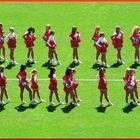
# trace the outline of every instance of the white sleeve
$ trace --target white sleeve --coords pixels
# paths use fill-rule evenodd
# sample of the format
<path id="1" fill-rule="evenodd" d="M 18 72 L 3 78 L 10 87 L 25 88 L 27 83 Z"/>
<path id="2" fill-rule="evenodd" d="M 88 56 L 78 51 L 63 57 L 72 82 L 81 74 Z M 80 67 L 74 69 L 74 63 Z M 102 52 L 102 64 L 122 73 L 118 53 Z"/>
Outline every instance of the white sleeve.
<path id="1" fill-rule="evenodd" d="M 81 36 L 79 32 L 78 36 L 81 41 Z"/>
<path id="2" fill-rule="evenodd" d="M 6 41 L 7 42 L 9 38 L 10 34 L 9 34 L 5 36 L 4 41 Z"/>
<path id="3" fill-rule="evenodd" d="M 49 46 L 51 46 L 49 42 L 50 42 L 52 36 L 51 35 L 48 39 L 46 44 Z"/>
<path id="4" fill-rule="evenodd" d="M 114 36 L 118 33 L 114 32 L 113 35 Z"/>
<path id="5" fill-rule="evenodd" d="M 81 37 L 80 33 L 78 34 L 79 38 Z"/>
<path id="6" fill-rule="evenodd" d="M 15 38 L 17 39 L 17 35 L 14 33 Z"/>
<path id="7" fill-rule="evenodd" d="M 72 41 L 71 35 L 70 37 L 69 35 L 69 39 Z"/>
<path id="8" fill-rule="evenodd" d="M 101 42 L 101 38 L 100 37 L 97 41 L 97 42 L 94 43 L 98 46 L 100 46 L 99 42 L 100 43 Z"/>
<path id="9" fill-rule="evenodd" d="M 37 76 L 35 76 L 34 79 L 35 82 L 37 82 Z"/>
<path id="10" fill-rule="evenodd" d="M 28 31 L 27 31 L 22 35 L 25 36 L 28 34 Z"/>

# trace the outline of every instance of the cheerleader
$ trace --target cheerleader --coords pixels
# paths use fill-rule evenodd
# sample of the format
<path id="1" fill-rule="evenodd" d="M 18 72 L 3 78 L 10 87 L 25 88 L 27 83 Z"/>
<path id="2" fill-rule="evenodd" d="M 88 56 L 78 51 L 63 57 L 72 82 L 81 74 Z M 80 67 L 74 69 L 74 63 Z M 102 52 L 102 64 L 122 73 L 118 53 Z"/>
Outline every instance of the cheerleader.
<path id="1" fill-rule="evenodd" d="M 128 100 L 129 94 L 130 96 L 131 101 L 133 101 L 137 106 L 138 104 L 137 105 L 136 101 L 133 94 L 135 85 L 135 81 L 134 78 L 131 73 L 131 69 L 129 67 L 127 70 L 126 68 L 125 77 L 124 75 L 123 79 L 125 83 L 124 89 L 126 92 L 125 99 L 126 103 L 126 107 L 129 106 Z"/>
<path id="2" fill-rule="evenodd" d="M 97 42 L 95 43 L 100 49 L 101 56 L 102 64 L 103 67 L 108 67 L 106 60 L 106 56 L 108 44 L 107 40 L 105 39 L 105 35 L 102 31 L 102 33 L 100 33 L 100 36 Z"/>
<path id="3" fill-rule="evenodd" d="M 105 98 L 108 103 L 109 106 L 112 106 L 114 104 L 112 103 L 111 103 L 108 97 L 107 88 L 107 80 L 105 75 L 105 71 L 106 72 L 104 68 L 102 68 L 99 70 L 98 81 L 98 88 L 100 91 L 100 106 L 101 106 L 105 105 L 102 103 L 103 98 L 103 94 Z"/>
<path id="4" fill-rule="evenodd" d="M 73 81 L 71 77 L 72 71 L 72 69 L 68 67 L 66 70 L 65 75 L 63 77 L 63 81 L 65 94 L 65 98 L 66 106 L 68 106 L 69 105 L 68 101 L 69 93 L 70 95 L 70 96 L 73 101 L 75 106 L 80 106 L 77 102 L 75 98 L 75 93 L 73 87 Z"/>
<path id="5" fill-rule="evenodd" d="M 94 45 L 96 49 L 96 60 L 95 64 L 99 64 L 99 60 L 98 59 L 100 55 L 100 49 L 96 44 L 97 40 L 98 41 L 100 34 L 100 27 L 98 26 L 96 26 L 95 31 L 92 37 L 93 42 L 94 40 Z"/>
<path id="6" fill-rule="evenodd" d="M 55 93 L 56 99 L 58 102 L 58 104 L 64 104 L 60 99 L 58 95 L 57 81 L 55 73 L 56 69 L 55 68 L 51 68 L 50 70 L 50 74 L 48 76 L 50 80 L 49 88 L 50 90 L 50 96 L 49 97 L 50 105 L 54 105 L 54 102 L 53 104 L 52 99 L 53 93 Z"/>
<path id="7" fill-rule="evenodd" d="M 35 69 L 34 68 L 31 72 L 31 87 L 33 95 L 33 99 L 35 102 L 35 94 L 37 94 L 40 104 L 42 101 L 42 103 L 45 102 L 40 96 L 39 91 L 39 87 L 37 77 L 37 70 Z"/>
<path id="8" fill-rule="evenodd" d="M 1 105 L 5 104 L 3 100 L 3 99 L 4 94 L 7 100 L 7 103 L 11 101 L 8 95 L 6 86 L 7 84 L 7 79 L 4 73 L 4 68 L 5 70 L 4 66 L 0 66 L 0 87 L 1 91 L 0 104 L 3 104 Z"/>
<path id="9" fill-rule="evenodd" d="M 10 64 L 13 65 L 17 64 L 15 61 L 14 56 L 14 52 L 16 47 L 16 43 L 17 37 L 14 31 L 14 28 L 12 27 L 9 28 L 9 33 L 4 39 L 6 42 L 7 40 L 8 47 L 10 50 Z"/>
<path id="10" fill-rule="evenodd" d="M 6 59 L 5 57 L 5 53 L 4 40 L 5 37 L 3 29 L 3 25 L 4 24 L 0 23 L 0 52 L 2 49 L 2 53 L 3 57 L 0 58 L 3 60 L 4 63 Z"/>
<path id="11" fill-rule="evenodd" d="M 50 56 L 50 64 L 52 64 L 54 59 L 53 55 L 55 55 L 55 59 L 57 60 L 57 64 L 60 65 L 61 64 L 58 58 L 56 51 L 56 46 L 57 46 L 56 42 L 54 38 L 54 34 L 55 34 L 52 30 L 50 33 L 49 39 L 47 40 L 47 44 L 49 48 Z"/>
<path id="12" fill-rule="evenodd" d="M 76 74 L 76 70 L 74 69 L 72 69 L 72 76 L 71 74 L 72 78 L 72 83 L 73 83 L 72 87 L 74 91 L 77 102 L 81 102 L 82 100 L 78 97 L 77 88 L 79 85 L 79 84 L 76 80 L 74 76 Z M 71 99 L 73 102 L 72 96 Z"/>
<path id="13" fill-rule="evenodd" d="M 43 36 L 43 40 L 44 40 L 47 47 L 49 48 L 49 45 L 48 47 L 47 42 L 50 36 L 51 29 L 51 25 L 49 24 L 48 25 L 47 23 L 46 30 Z M 48 49 L 48 63 L 50 63 L 50 49 Z"/>
<path id="14" fill-rule="evenodd" d="M 117 51 L 117 63 L 119 64 L 123 64 L 121 53 L 121 50 L 123 46 L 123 33 L 120 27 L 118 26 L 117 25 L 115 32 L 114 33 L 111 37 L 112 43 L 114 47 Z"/>
<path id="15" fill-rule="evenodd" d="M 25 89 L 28 91 L 30 100 L 30 104 L 34 104 L 35 103 L 32 96 L 32 91 L 29 86 L 29 83 L 26 77 L 27 73 L 26 72 L 26 65 L 24 64 L 22 64 L 20 68 L 20 70 L 17 75 L 16 77 L 18 78 L 19 82 L 20 91 L 20 95 L 21 103 L 22 105 L 26 103 L 23 99 L 24 88 Z"/>
<path id="16" fill-rule="evenodd" d="M 140 41 L 140 37 L 139 26 L 134 26 L 133 31 L 132 29 L 132 34 L 130 38 L 131 41 L 133 46 L 134 46 L 135 50 L 135 55 L 134 56 L 135 60 L 134 63 L 136 64 L 140 64 L 140 60 L 139 51 Z"/>
<path id="17" fill-rule="evenodd" d="M 27 57 L 27 63 L 31 63 L 35 64 L 36 63 L 34 57 L 34 42 L 36 39 L 36 35 L 33 33 L 35 33 L 35 29 L 32 27 L 31 27 L 28 29 L 27 30 L 24 34 L 23 36 L 24 40 L 24 44 L 25 43 L 28 50 Z M 30 58 L 31 55 L 32 61 Z"/>
<path id="18" fill-rule="evenodd" d="M 71 33 L 69 35 L 71 46 L 73 49 L 73 58 L 74 62 L 80 64 L 81 62 L 79 59 L 78 55 L 78 51 L 80 40 L 81 42 L 80 34 L 77 30 L 77 28 L 78 27 L 74 26 L 73 25 Z"/>
<path id="19" fill-rule="evenodd" d="M 134 82 L 134 86 L 133 91 L 135 94 L 135 96 L 137 100 L 136 102 L 139 103 L 140 101 L 140 97 L 139 99 L 138 92 L 137 81 L 135 77 L 135 69 L 130 69 L 130 77 L 133 77 L 131 78 Z M 131 99 L 131 102 L 133 102 L 133 99 Z"/>

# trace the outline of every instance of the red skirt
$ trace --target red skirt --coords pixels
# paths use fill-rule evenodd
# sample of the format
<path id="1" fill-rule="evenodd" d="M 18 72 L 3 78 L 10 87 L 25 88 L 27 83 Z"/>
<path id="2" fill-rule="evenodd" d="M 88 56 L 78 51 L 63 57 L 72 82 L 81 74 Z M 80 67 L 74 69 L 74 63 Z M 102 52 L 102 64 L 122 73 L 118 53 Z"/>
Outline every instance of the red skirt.
<path id="1" fill-rule="evenodd" d="M 107 90 L 107 86 L 105 85 L 98 85 L 98 89 L 103 90 Z"/>
<path id="2" fill-rule="evenodd" d="M 39 86 L 36 84 L 32 84 L 31 87 L 32 90 L 38 90 Z"/>
<path id="3" fill-rule="evenodd" d="M 21 81 L 23 82 L 19 82 L 19 86 L 20 88 L 24 88 L 25 86 L 29 86 L 29 82 L 27 81 Z"/>
<path id="4" fill-rule="evenodd" d="M 100 49 L 100 53 L 106 53 L 107 52 L 107 48 L 105 47 L 101 47 Z"/>
<path id="5" fill-rule="evenodd" d="M 57 85 L 54 85 L 50 84 L 49 87 L 49 89 L 53 91 L 57 91 L 58 90 Z"/>
<path id="6" fill-rule="evenodd" d="M 16 48 L 16 44 L 11 44 L 7 46 L 9 47 L 7 48 L 11 49 L 15 49 Z"/>
<path id="7" fill-rule="evenodd" d="M 0 88 L 6 88 L 6 84 L 0 84 Z"/>
<path id="8" fill-rule="evenodd" d="M 73 82 L 72 88 L 75 89 L 79 86 L 79 84 L 75 82 L 74 84 Z"/>
<path id="9" fill-rule="evenodd" d="M 73 89 L 72 87 L 68 88 L 64 86 L 64 89 L 65 93 L 70 93 L 74 90 Z"/>
<path id="10" fill-rule="evenodd" d="M 121 45 L 114 45 L 114 48 L 117 49 L 124 47 Z"/>

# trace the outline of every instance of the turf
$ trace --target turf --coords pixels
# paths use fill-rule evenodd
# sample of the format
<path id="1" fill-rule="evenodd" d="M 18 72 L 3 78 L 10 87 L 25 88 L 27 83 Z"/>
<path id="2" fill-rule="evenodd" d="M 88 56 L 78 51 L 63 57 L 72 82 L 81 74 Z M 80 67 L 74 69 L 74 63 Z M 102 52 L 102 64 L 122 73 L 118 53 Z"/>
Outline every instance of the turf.
<path id="1" fill-rule="evenodd" d="M 95 50 L 91 38 L 95 25 L 100 25 L 102 31 L 104 31 L 109 42 L 109 46 L 107 54 L 107 61 L 110 66 L 116 62 L 116 52 L 111 43 L 110 36 L 114 31 L 115 25 L 121 25 L 125 38 L 123 52 L 123 58 L 126 64 L 119 67 L 111 67 L 107 69 L 107 79 L 122 79 L 124 72 L 127 67 L 133 66 L 133 59 L 134 49 L 131 45 L 129 38 L 131 34 L 132 27 L 140 23 L 139 13 L 140 11 L 140 3 L 67 3 L 45 3 L 42 2 L 38 3 L 0 3 L 1 22 L 4 24 L 4 30 L 7 35 L 9 26 L 14 26 L 18 37 L 17 48 L 15 52 L 16 61 L 20 64 L 12 68 L 8 66 L 9 62 L 9 50 L 5 44 L 8 61 L 2 65 L 6 66 L 6 72 L 7 78 L 15 78 L 21 64 L 26 62 L 26 56 L 27 50 L 23 42 L 22 35 L 29 26 L 34 26 L 36 30 L 37 40 L 35 44 L 35 55 L 37 63 L 28 68 L 28 78 L 30 78 L 30 73 L 31 69 L 36 68 L 38 71 L 38 78 L 47 78 L 49 72 L 48 68 L 43 65 L 47 59 L 47 49 L 42 39 L 46 24 L 50 23 L 53 29 L 56 33 L 56 40 L 58 44 L 57 53 L 63 65 L 57 67 L 56 76 L 61 79 L 64 74 L 65 69 L 72 61 L 72 51 L 69 42 L 68 35 L 73 25 L 77 26 L 81 34 L 82 41 L 79 50 L 80 59 L 83 63 L 76 67 L 77 73 L 75 78 L 82 79 L 90 79 L 95 78 L 98 72 L 96 68 L 92 68 L 95 61 Z M 121 137 L 140 137 L 139 128 L 140 123 L 139 118 L 140 111 L 139 107 L 132 106 L 132 108 L 124 109 L 125 104 L 124 99 L 125 94 L 123 88 L 123 82 L 108 82 L 110 100 L 114 103 L 114 107 L 98 108 L 99 104 L 99 92 L 97 88 L 97 81 L 79 81 L 80 85 L 78 89 L 79 96 L 83 100 L 80 107 L 78 107 L 66 109 L 64 105 L 58 106 L 51 108 L 47 107 L 49 103 L 48 98 L 49 94 L 48 85 L 48 81 L 39 81 L 41 97 L 48 102 L 41 104 L 39 104 L 33 108 L 27 105 L 20 107 L 18 81 L 8 81 L 8 92 L 12 102 L 0 108 L 0 137 L 69 137 L 88 137 L 95 138 L 108 137 L 112 138 Z M 59 81 L 59 93 L 62 100 L 64 100 L 63 86 L 62 81 Z M 137 79 L 140 79 L 139 67 L 136 68 L 136 75 Z M 28 95 L 25 91 L 25 100 L 28 101 Z"/>

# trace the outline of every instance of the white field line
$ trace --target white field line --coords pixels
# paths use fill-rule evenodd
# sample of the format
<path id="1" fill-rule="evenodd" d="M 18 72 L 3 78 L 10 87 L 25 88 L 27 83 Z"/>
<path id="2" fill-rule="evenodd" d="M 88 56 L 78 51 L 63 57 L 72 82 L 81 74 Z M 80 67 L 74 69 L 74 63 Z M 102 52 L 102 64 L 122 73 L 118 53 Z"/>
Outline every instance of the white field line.
<path id="1" fill-rule="evenodd" d="M 92 82 L 97 81 L 97 79 L 77 79 L 75 80 L 79 81 Z M 123 82 L 123 79 L 107 79 L 107 81 L 112 82 Z M 49 79 L 47 78 L 38 78 L 38 81 L 49 81 Z M 9 78 L 6 80 L 11 81 L 18 81 L 18 79 L 14 78 Z M 56 79 L 59 81 L 63 81 L 63 79 Z M 136 80 L 139 81 L 140 81 L 140 80 Z M 28 80 L 30 80 L 29 78 Z"/>

